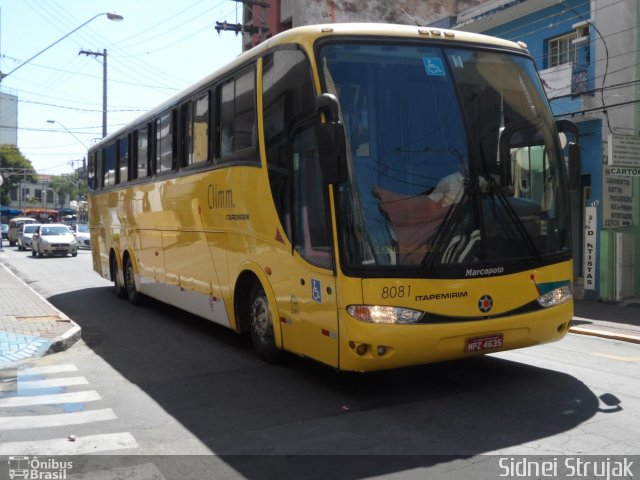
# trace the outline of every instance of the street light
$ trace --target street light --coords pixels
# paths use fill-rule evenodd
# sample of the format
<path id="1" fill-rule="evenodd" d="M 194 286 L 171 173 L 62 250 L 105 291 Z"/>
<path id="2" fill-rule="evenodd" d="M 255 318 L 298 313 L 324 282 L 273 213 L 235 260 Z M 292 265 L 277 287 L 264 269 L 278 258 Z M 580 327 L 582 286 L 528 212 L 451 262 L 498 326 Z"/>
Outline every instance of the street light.
<path id="1" fill-rule="evenodd" d="M 91 18 L 56 41 L 40 51 L 22 63 L 12 70 L 5 74 L 0 71 L 0 82 L 7 77 L 52 47 L 69 36 L 95 19 L 101 16 L 106 15 L 109 20 L 115 21 L 119 21 L 123 20 L 123 16 L 115 13 L 106 12 L 104 13 L 100 13 Z"/>
<path id="2" fill-rule="evenodd" d="M 53 124 L 57 123 L 58 124 L 67 132 L 74 137 L 74 139 L 78 142 L 79 142 L 87 151 L 88 149 L 87 145 L 83 142 L 72 132 L 64 125 L 60 122 L 55 120 L 50 119 L 45 121 L 48 123 Z"/>

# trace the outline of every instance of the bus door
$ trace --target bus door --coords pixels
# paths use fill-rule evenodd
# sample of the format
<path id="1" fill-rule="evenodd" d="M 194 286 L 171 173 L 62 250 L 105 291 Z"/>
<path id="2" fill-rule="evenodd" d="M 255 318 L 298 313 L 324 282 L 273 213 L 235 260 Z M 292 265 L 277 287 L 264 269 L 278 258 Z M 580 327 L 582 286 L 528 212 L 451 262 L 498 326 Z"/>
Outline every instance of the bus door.
<path id="1" fill-rule="evenodd" d="M 327 212 L 327 187 L 323 183 L 320 168 L 317 142 L 314 125 L 309 125 L 295 131 L 291 138 L 292 181 L 293 259 L 295 265 L 290 284 L 292 289 L 291 310 L 299 320 L 293 328 L 283 325 L 283 339 L 285 347 L 334 366 L 338 366 L 338 335 L 336 291 L 331 244 L 331 233 Z"/>

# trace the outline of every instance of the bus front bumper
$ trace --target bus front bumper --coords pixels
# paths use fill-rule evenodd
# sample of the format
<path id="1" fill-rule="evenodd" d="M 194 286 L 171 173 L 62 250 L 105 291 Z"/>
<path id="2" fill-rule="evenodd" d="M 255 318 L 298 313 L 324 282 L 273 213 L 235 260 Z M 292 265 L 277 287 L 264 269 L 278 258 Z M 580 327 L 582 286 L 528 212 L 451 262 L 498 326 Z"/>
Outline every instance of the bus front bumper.
<path id="1" fill-rule="evenodd" d="M 462 321 L 446 323 L 396 325 L 367 323 L 354 319 L 342 309 L 339 314 L 340 337 L 340 352 L 339 369 L 350 371 L 371 371 L 417 365 L 462 358 L 537 345 L 562 339 L 568 331 L 573 314 L 573 302 L 569 302 L 532 313 L 484 320 Z"/>

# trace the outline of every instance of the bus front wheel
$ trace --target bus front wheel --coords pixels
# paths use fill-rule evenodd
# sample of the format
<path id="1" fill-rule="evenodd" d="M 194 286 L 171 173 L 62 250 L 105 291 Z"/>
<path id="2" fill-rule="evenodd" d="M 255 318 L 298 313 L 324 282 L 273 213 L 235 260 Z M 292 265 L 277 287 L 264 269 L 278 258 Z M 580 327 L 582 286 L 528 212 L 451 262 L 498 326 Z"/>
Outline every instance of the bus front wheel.
<path id="1" fill-rule="evenodd" d="M 276 362 L 279 355 L 279 351 L 276 345 L 271 312 L 268 299 L 261 285 L 256 285 L 252 290 L 249 313 L 250 317 L 250 330 L 252 342 L 255 349 L 259 356 L 264 360 L 270 363 Z"/>

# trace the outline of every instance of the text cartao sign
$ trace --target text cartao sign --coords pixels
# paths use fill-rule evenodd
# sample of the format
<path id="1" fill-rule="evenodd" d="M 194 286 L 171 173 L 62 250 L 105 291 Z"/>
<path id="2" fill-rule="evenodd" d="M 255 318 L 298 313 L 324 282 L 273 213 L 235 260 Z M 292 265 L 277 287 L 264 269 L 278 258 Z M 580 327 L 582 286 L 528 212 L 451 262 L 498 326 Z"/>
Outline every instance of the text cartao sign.
<path id="1" fill-rule="evenodd" d="M 603 228 L 615 228 L 627 226 L 631 226 L 635 224 L 634 213 L 634 207 L 633 184 L 632 179 L 629 175 L 624 176 L 616 175 L 611 171 L 617 169 L 617 167 L 604 167 L 603 178 Z"/>

